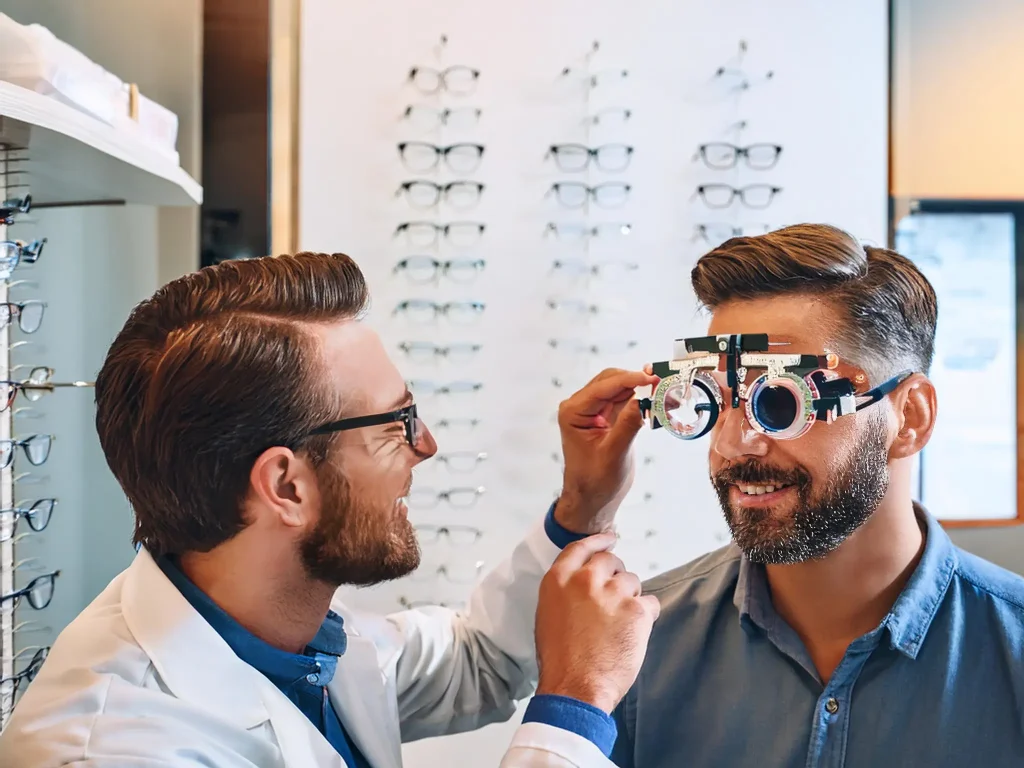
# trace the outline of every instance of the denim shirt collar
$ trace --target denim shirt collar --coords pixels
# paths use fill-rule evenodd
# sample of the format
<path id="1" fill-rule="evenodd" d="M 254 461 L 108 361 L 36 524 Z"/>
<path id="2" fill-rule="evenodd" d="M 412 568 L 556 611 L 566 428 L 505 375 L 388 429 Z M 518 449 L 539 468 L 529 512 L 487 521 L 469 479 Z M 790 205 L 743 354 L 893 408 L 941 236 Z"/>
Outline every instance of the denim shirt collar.
<path id="1" fill-rule="evenodd" d="M 295 654 L 274 647 L 252 634 L 216 604 L 183 573 L 172 558 L 164 556 L 155 560 L 163 572 L 192 606 L 217 632 L 238 657 L 276 683 L 290 684 L 304 680 L 320 686 L 326 686 L 333 678 L 338 658 L 346 651 L 347 641 L 342 617 L 330 610 L 320 628 L 302 654 Z"/>
<path id="2" fill-rule="evenodd" d="M 923 554 L 916 568 L 888 614 L 880 626 L 888 629 L 891 648 L 912 659 L 916 658 L 929 628 L 946 593 L 958 564 L 956 550 L 942 526 L 918 504 L 914 502 L 915 515 L 924 523 L 926 540 Z M 764 566 L 752 563 L 744 555 L 740 561 L 737 584 L 734 593 L 734 603 L 738 609 L 741 625 L 748 629 L 755 626 L 770 634 L 775 632 L 782 620 L 774 610 Z"/>

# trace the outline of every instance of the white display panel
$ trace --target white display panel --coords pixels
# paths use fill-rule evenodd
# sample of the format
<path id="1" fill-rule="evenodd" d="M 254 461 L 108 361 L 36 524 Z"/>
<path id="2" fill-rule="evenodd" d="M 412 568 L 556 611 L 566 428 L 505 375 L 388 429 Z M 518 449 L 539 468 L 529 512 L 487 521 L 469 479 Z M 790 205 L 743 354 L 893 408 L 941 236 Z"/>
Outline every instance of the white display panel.
<path id="1" fill-rule="evenodd" d="M 939 306 L 934 360 L 930 376 L 938 391 L 939 415 L 933 436 L 921 455 L 918 479 L 920 500 L 930 512 L 942 520 L 959 521 L 1012 519 L 1017 517 L 1016 402 L 1016 324 L 1015 217 L 1009 213 L 918 213 L 902 219 L 897 230 L 896 249 L 913 259 L 935 288 Z"/>
<path id="2" fill-rule="evenodd" d="M 554 416 L 559 401 L 607 365 L 635 367 L 671 354 L 673 339 L 707 330 L 690 288 L 689 272 L 708 244 L 691 239 L 698 223 L 777 226 L 806 221 L 833 223 L 874 244 L 885 245 L 887 228 L 887 106 L 888 6 L 883 0 L 825 6 L 813 0 L 643 3 L 567 0 L 539 3 L 396 2 L 381 4 L 303 0 L 301 73 L 299 245 L 306 249 L 347 252 L 367 273 L 374 300 L 369 318 L 409 379 L 484 384 L 478 393 L 421 397 L 421 412 L 433 429 L 442 418 L 481 418 L 475 431 L 434 429 L 442 451 L 487 452 L 488 458 L 467 474 L 430 461 L 416 472 L 417 488 L 487 488 L 472 508 L 414 509 L 416 523 L 476 526 L 484 536 L 464 546 L 443 540 L 423 547 L 427 566 L 493 564 L 544 514 L 560 484 L 559 441 Z M 639 472 L 633 492 L 620 516 L 623 559 L 644 576 L 681 564 L 725 542 L 727 530 L 707 476 L 707 442 L 683 443 L 663 433 L 643 432 L 638 440 Z M 507 725 L 486 732 L 406 747 L 407 766 L 460 765 L 467 749 L 476 765 L 496 765 L 507 742 Z M 413 173 L 403 166 L 395 145 L 412 140 L 444 145 L 468 141 L 486 146 L 478 171 Z M 352 592 L 351 604 L 377 612 L 398 609 L 400 598 L 459 603 L 470 587 L 428 577 Z M 546 155 L 550 144 L 626 142 L 636 149 L 624 172 L 561 173 Z M 485 234 L 476 248 L 410 248 L 393 235 L 398 223 L 417 220 L 485 222 Z M 693 159 L 699 144 L 718 141 L 780 143 L 784 151 L 772 170 L 713 170 Z M 419 211 L 395 193 L 402 182 L 417 179 L 446 183 L 466 178 L 486 185 L 479 205 L 464 212 L 442 201 L 435 210 Z M 567 211 L 547 192 L 553 182 L 578 180 L 591 185 L 622 180 L 633 187 L 623 208 Z M 395 263 L 413 255 L 487 261 L 476 281 L 410 285 Z M 447 321 L 416 325 L 391 315 L 398 302 L 417 298 L 438 302 L 470 300 L 487 304 L 477 324 L 460 326 Z M 771 184 L 783 190 L 766 210 L 708 208 L 694 193 L 698 184 Z M 464 65 L 481 71 L 474 94 L 423 96 L 406 79 L 411 68 Z M 632 224 L 628 237 L 594 237 L 589 247 L 563 246 L 545 229 L 548 224 Z M 428 363 L 413 362 L 398 347 L 408 341 L 482 345 L 475 357 L 461 364 L 440 356 Z M 440 129 L 423 131 L 402 117 L 409 106 L 481 109 L 478 123 L 464 113 Z M 593 266 L 607 261 L 639 265 L 617 276 L 572 279 L 571 268 L 552 269 L 555 260 Z M 551 298 L 600 306 L 600 313 L 575 316 L 548 308 Z M 753 87 L 732 90 L 743 77 L 715 78 L 716 70 L 740 64 Z M 629 121 L 587 119 L 615 107 L 632 110 Z M 748 41 L 747 55 L 737 62 L 739 40 Z M 587 88 L 588 75 L 599 75 L 599 87 Z"/>

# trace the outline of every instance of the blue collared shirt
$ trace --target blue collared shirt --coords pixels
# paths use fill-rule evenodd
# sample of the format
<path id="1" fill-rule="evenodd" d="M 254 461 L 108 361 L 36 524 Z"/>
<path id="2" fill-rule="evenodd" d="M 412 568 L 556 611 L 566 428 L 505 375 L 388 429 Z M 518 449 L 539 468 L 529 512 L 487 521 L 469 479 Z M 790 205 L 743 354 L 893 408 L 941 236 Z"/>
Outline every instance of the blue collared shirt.
<path id="1" fill-rule="evenodd" d="M 628 768 L 710 767 L 875 768 L 882 766 L 942 768 L 1019 768 L 1024 765 L 1024 580 L 955 547 L 939 524 L 918 507 L 927 529 L 922 559 L 890 612 L 877 628 L 852 643 L 827 684 L 823 684 L 800 638 L 774 610 L 764 567 L 753 565 L 732 545 L 651 581 L 644 590 L 659 597 L 662 607 L 639 679 L 615 714 L 620 729 L 612 760 Z"/>
<path id="2" fill-rule="evenodd" d="M 219 607 L 182 572 L 170 558 L 162 557 L 157 560 L 162 571 L 194 608 L 225 641 L 239 658 L 263 674 L 281 690 L 326 738 L 350 768 L 370 768 L 368 763 L 349 738 L 330 700 L 326 687 L 333 678 L 339 657 L 345 652 L 347 641 L 342 617 L 329 611 L 323 625 L 302 654 L 294 654 L 275 648 L 252 634 Z"/>

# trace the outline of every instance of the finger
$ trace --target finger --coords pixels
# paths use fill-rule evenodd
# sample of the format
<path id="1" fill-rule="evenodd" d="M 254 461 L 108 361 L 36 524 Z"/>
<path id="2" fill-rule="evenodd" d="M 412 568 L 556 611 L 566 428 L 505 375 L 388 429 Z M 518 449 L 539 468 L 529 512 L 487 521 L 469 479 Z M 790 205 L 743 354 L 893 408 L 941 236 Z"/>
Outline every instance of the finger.
<path id="1" fill-rule="evenodd" d="M 650 363 L 648 363 L 643 366 L 643 370 L 646 374 L 651 375 L 653 375 L 653 365 Z"/>
<path id="2" fill-rule="evenodd" d="M 608 551 L 603 551 L 594 554 L 585 567 L 593 572 L 595 576 L 603 582 L 611 581 L 616 575 L 626 571 L 623 561 L 617 556 Z"/>
<path id="3" fill-rule="evenodd" d="M 574 572 L 580 570 L 596 554 L 608 550 L 617 543 L 617 537 L 612 533 L 600 533 L 571 543 L 563 549 L 554 562 L 551 569 L 568 572 Z"/>
<path id="4" fill-rule="evenodd" d="M 569 416 L 596 416 L 611 403 L 625 401 L 633 398 L 635 388 L 654 384 L 655 377 L 640 371 L 618 371 L 604 378 L 596 379 L 567 400 L 565 404 Z"/>
<path id="5" fill-rule="evenodd" d="M 659 618 L 661 609 L 660 603 L 657 597 L 653 595 L 643 595 L 637 598 L 638 602 L 642 605 L 653 623 Z"/>
<path id="6" fill-rule="evenodd" d="M 609 443 L 612 451 L 623 453 L 630 449 L 637 434 L 644 424 L 644 420 L 640 408 L 636 407 L 635 400 L 629 400 L 624 406 L 613 423 Z"/>
<path id="7" fill-rule="evenodd" d="M 625 570 L 616 574 L 610 582 L 618 592 L 624 596 L 631 597 L 640 597 L 642 593 L 642 583 L 639 577 L 635 573 Z"/>

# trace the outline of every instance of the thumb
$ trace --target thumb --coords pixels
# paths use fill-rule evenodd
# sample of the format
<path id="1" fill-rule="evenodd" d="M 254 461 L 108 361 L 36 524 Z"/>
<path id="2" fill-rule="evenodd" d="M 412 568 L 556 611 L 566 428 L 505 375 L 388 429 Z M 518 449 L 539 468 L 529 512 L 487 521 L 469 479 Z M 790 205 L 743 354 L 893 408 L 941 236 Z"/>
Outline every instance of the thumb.
<path id="1" fill-rule="evenodd" d="M 645 609 L 651 620 L 652 624 L 660 617 L 660 603 L 657 597 L 653 595 L 647 594 L 639 597 L 638 599 Z"/>
<path id="2" fill-rule="evenodd" d="M 636 399 L 631 399 L 624 405 L 610 431 L 609 440 L 613 448 L 623 452 L 629 449 L 635 437 L 644 423 L 642 415 Z"/>

